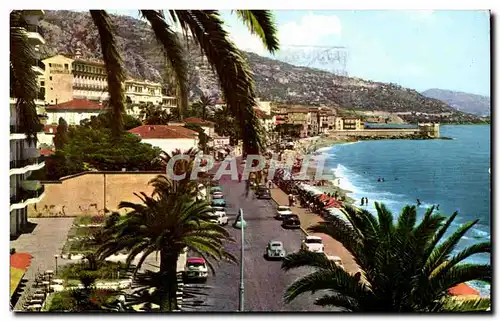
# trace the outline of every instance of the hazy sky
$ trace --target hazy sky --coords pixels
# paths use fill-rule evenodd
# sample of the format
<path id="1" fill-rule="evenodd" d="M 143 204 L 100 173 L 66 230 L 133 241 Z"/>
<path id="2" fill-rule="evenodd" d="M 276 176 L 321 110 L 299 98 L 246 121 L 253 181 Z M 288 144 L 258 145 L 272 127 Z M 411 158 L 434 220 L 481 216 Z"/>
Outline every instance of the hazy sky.
<path id="1" fill-rule="evenodd" d="M 325 46 L 339 46 L 346 47 L 347 55 L 347 75 L 376 81 L 391 82 L 421 91 L 431 88 L 449 89 L 490 96 L 490 32 L 489 12 L 485 11 L 293 11 L 279 10 L 275 11 L 283 53 L 274 58 L 284 59 L 294 53 L 305 50 L 296 45 Z M 268 56 L 257 38 L 251 35 L 232 13 L 224 10 L 223 15 L 233 39 L 240 48 Z M 119 13 L 137 17 L 136 11 L 119 10 Z M 313 59 L 314 55 L 304 57 L 300 62 L 304 63 Z M 326 69 L 330 66 L 322 64 Z"/>

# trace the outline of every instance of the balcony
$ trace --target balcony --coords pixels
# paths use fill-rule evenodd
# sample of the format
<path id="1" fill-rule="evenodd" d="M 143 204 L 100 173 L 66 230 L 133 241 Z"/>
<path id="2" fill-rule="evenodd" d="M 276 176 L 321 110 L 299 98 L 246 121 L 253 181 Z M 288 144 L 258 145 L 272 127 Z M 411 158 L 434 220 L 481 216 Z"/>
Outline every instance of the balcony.
<path id="1" fill-rule="evenodd" d="M 75 83 L 77 84 L 73 84 L 73 89 L 89 90 L 100 91 L 106 91 L 108 90 L 108 86 L 89 84 L 81 84 Z"/>
<path id="2" fill-rule="evenodd" d="M 36 189 L 32 190 L 26 190 L 22 188 L 17 189 L 15 195 L 10 197 L 10 210 L 23 208 L 30 204 L 37 203 L 43 195 L 45 190 L 44 186 L 40 184 Z"/>
<path id="3" fill-rule="evenodd" d="M 38 60 L 37 60 L 35 64 L 32 67 L 35 72 L 39 75 L 44 75 L 45 70 L 45 66 L 42 61 Z"/>
<path id="4" fill-rule="evenodd" d="M 27 25 L 26 28 L 29 40 L 35 45 L 41 45 L 45 44 L 45 41 L 43 37 L 43 32 L 41 28 L 39 26 L 35 25 Z"/>
<path id="5" fill-rule="evenodd" d="M 37 157 L 31 157 L 26 159 L 18 160 L 11 160 L 10 163 L 10 175 L 21 174 L 23 174 L 29 171 L 33 171 L 38 170 L 44 167 L 45 165 L 44 156 L 39 156 Z"/>

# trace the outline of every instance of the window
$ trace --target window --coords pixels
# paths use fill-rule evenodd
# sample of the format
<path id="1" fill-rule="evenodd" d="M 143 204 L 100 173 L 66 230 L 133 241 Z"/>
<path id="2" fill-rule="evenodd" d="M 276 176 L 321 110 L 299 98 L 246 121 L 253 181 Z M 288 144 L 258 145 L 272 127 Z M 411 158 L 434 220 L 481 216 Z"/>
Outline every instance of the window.
<path id="1" fill-rule="evenodd" d="M 41 87 L 45 86 L 45 82 L 43 81 L 41 81 L 40 84 Z"/>
<path id="2" fill-rule="evenodd" d="M 52 67 L 52 65 L 53 64 L 49 63 L 49 67 Z"/>
<path id="3" fill-rule="evenodd" d="M 53 90 L 52 86 L 50 89 L 51 90 Z"/>
<path id="4" fill-rule="evenodd" d="M 68 64 L 64 64 L 65 69 L 68 70 L 69 67 Z"/>
<path id="5" fill-rule="evenodd" d="M 49 79 L 52 80 L 52 76 L 50 76 Z"/>

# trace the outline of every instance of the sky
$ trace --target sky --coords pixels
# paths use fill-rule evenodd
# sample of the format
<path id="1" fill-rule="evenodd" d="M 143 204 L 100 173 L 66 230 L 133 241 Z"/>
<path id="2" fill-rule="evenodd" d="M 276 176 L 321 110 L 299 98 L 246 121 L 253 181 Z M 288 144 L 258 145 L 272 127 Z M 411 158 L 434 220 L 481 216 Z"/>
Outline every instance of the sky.
<path id="1" fill-rule="evenodd" d="M 222 15 L 233 40 L 241 49 L 284 61 L 331 70 L 343 70 L 350 76 L 376 81 L 397 83 L 402 86 L 422 91 L 432 88 L 446 89 L 490 96 L 490 24 L 488 11 L 460 11 L 456 10 L 438 11 L 429 10 L 413 11 L 378 11 L 374 10 L 338 11 L 274 10 L 278 30 L 281 49 L 274 57 L 265 51 L 258 38 L 250 34 L 244 25 L 229 11 L 222 11 Z M 345 69 L 339 63 L 319 61 L 315 58 L 327 56 L 326 51 L 334 58 L 337 52 L 342 52 L 346 59 Z M 113 12 L 137 17 L 137 11 L 123 10 L 117 10 Z"/>

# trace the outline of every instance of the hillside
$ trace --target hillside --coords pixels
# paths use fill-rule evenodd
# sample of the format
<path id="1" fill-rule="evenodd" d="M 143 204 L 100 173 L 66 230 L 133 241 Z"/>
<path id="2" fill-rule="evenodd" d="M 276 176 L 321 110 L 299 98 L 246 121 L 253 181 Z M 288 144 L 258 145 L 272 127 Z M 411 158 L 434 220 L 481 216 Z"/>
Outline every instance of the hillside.
<path id="1" fill-rule="evenodd" d="M 491 111 L 491 103 L 490 98 L 485 96 L 461 92 L 447 90 L 437 89 L 430 89 L 423 92 L 422 91 L 422 95 L 443 101 L 447 103 L 452 107 L 460 111 L 480 116 L 489 116 Z"/>
<path id="2" fill-rule="evenodd" d="M 426 97 L 416 91 L 393 84 L 374 82 L 356 78 L 341 77 L 325 71 L 310 68 L 294 66 L 283 62 L 259 56 L 252 53 L 246 53 L 255 78 L 257 93 L 263 100 L 271 100 L 279 103 L 334 106 L 363 111 L 383 111 L 396 113 L 406 121 L 473 122 L 478 122 L 480 118 L 457 111 L 442 101 Z M 85 58 L 101 58 L 100 45 L 97 31 L 88 12 L 47 11 L 41 25 L 47 43 L 41 50 L 46 57 L 59 53 L 74 54 L 78 48 Z M 162 52 L 147 24 L 131 17 L 123 16 L 111 16 L 117 32 L 117 42 L 129 76 L 137 78 L 161 81 L 165 69 Z M 192 98 L 197 97 L 204 90 L 215 94 L 219 93 L 217 79 L 200 54 L 200 49 L 190 44 L 188 55 L 190 73 L 189 80 Z"/>

